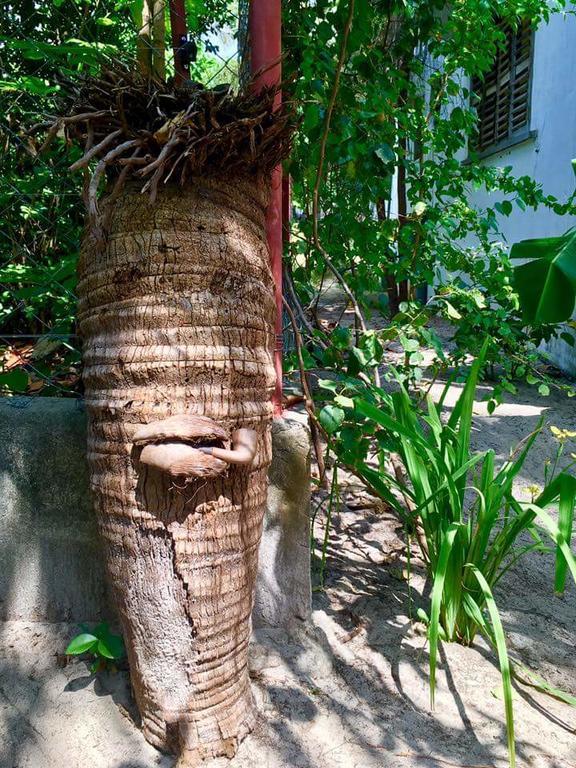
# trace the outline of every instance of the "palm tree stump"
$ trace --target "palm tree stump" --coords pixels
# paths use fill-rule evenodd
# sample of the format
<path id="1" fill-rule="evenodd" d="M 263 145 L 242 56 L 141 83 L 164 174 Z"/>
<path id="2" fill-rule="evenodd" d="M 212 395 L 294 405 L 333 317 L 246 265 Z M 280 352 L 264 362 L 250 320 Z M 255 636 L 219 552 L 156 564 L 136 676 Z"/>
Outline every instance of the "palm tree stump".
<path id="1" fill-rule="evenodd" d="M 82 250 L 79 289 L 79 322 L 84 344 L 84 380 L 89 422 L 89 464 L 100 530 L 104 541 L 107 570 L 125 636 L 133 688 L 147 740 L 161 749 L 180 753 L 182 766 L 210 756 L 234 754 L 238 741 L 253 728 L 256 714 L 248 678 L 247 657 L 258 551 L 267 491 L 267 470 L 271 457 L 271 409 L 274 299 L 265 232 L 267 176 L 239 174 L 234 178 L 193 178 L 182 187 L 166 184 L 153 205 L 133 181 L 101 204 L 103 230 L 88 230 Z M 229 463 L 235 449 L 244 463 Z"/>

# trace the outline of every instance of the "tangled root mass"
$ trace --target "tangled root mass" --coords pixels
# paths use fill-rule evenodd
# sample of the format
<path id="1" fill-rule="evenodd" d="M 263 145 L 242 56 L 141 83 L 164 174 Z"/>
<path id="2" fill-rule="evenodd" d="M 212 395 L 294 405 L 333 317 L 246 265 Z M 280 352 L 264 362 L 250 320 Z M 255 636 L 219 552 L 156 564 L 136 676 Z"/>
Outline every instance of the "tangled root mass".
<path id="1" fill-rule="evenodd" d="M 172 181 L 183 185 L 194 176 L 236 175 L 268 172 L 288 155 L 295 123 L 294 114 L 289 102 L 276 109 L 277 87 L 268 87 L 256 93 L 250 87 L 238 94 L 226 85 L 209 89 L 193 82 L 181 87 L 146 79 L 120 64 L 107 67 L 97 76 L 90 76 L 68 87 L 66 114 L 51 125 L 47 142 L 63 130 L 68 140 L 83 147 L 84 156 L 72 165 L 72 170 L 93 168 L 85 183 L 85 201 L 92 224 L 98 220 L 97 190 L 105 174 L 113 183 L 110 195 L 117 196 L 129 179 L 142 181 L 141 192 L 149 194 L 151 202 L 155 201 L 159 185 Z"/>

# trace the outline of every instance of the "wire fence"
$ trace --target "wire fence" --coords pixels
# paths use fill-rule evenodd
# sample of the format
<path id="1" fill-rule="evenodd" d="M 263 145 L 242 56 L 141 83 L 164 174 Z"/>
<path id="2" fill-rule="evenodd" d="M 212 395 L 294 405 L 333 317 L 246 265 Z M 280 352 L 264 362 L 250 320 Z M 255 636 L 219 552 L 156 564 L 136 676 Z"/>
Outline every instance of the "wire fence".
<path id="1" fill-rule="evenodd" d="M 111 58 L 129 59 L 136 56 L 137 27 L 128 7 L 114 0 L 87 1 L 59 0 L 44 4 L 23 0 L 18 4 L 5 6 L 0 24 L 0 68 L 4 74 L 0 80 L 0 263 L 0 394 L 13 393 L 81 397 L 81 342 L 76 329 L 76 268 L 84 223 L 81 174 L 71 173 L 68 166 L 79 157 L 60 135 L 44 153 L 42 131 L 28 132 L 33 124 L 50 124 L 58 114 L 58 96 L 62 77 L 75 77 Z M 198 57 L 190 64 L 190 79 L 207 87 L 228 83 L 236 87 L 239 78 L 238 29 L 246 27 L 243 9 L 226 9 L 211 19 L 183 19 L 187 28 L 194 23 Z M 168 8 L 162 21 L 167 78 L 174 76 L 174 63 Z M 247 39 L 244 34 L 242 44 L 246 54 Z M 151 7 L 163 5 L 145 0 Z"/>

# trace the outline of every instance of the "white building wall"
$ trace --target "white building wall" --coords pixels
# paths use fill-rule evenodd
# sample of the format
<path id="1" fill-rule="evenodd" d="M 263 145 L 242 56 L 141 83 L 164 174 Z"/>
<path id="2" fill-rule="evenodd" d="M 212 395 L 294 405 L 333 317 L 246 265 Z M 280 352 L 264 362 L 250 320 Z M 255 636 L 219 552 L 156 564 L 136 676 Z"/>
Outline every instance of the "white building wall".
<path id="1" fill-rule="evenodd" d="M 529 175 L 542 185 L 545 193 L 553 195 L 563 202 L 575 189 L 576 179 L 570 161 L 576 157 L 576 17 L 554 14 L 548 24 L 542 24 L 535 33 L 533 66 L 530 127 L 536 136 L 501 152 L 487 157 L 483 162 L 489 165 L 512 166 L 514 176 Z M 500 217 L 501 231 L 506 243 L 510 245 L 521 239 L 559 235 L 576 224 L 576 217 L 560 216 L 545 208 L 522 211 L 515 206 L 509 217 Z M 554 341 L 546 350 L 553 362 L 570 374 L 576 375 L 576 350 L 562 341 Z M 480 192 L 472 192 L 470 199 L 472 205 L 481 207 L 494 204 L 500 197 Z"/>

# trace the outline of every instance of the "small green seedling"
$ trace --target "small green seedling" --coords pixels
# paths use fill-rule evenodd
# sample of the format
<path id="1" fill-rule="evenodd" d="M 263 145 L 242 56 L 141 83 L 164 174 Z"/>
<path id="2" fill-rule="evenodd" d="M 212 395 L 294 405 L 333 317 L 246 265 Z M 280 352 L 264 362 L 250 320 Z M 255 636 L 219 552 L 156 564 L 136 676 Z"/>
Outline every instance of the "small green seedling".
<path id="1" fill-rule="evenodd" d="M 91 653 L 94 658 L 90 671 L 94 674 L 105 669 L 116 670 L 115 662 L 124 657 L 125 649 L 122 637 L 111 633 L 107 622 L 101 622 L 92 631 L 85 625 L 81 625 L 82 632 L 73 638 L 66 649 L 66 655 L 81 655 L 85 653 Z"/>

